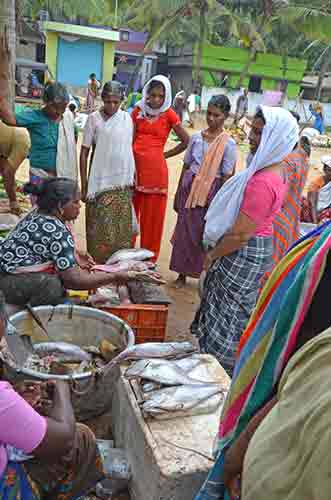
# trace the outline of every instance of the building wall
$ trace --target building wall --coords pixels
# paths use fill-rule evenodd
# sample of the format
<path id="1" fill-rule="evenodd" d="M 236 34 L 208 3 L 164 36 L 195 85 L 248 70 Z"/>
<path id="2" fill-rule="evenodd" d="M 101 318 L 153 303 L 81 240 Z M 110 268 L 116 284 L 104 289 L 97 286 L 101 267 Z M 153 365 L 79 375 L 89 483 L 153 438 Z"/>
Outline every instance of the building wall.
<path id="1" fill-rule="evenodd" d="M 46 34 L 46 63 L 48 66 L 54 78 L 58 77 L 57 76 L 57 64 L 58 42 L 58 34 L 54 32 L 51 32 L 47 31 Z"/>
<path id="2" fill-rule="evenodd" d="M 115 44 L 112 42 L 106 42 L 104 43 L 103 52 L 103 59 L 102 78 L 103 82 L 110 81 L 112 80 L 113 76 L 114 66 L 115 48 Z"/>
<path id="3" fill-rule="evenodd" d="M 104 46 L 103 41 L 75 37 L 69 38 L 60 34 L 59 38 L 57 60 L 57 79 L 65 84 L 84 87 L 87 83 L 90 74 L 95 73 L 98 80 L 102 80 Z"/>

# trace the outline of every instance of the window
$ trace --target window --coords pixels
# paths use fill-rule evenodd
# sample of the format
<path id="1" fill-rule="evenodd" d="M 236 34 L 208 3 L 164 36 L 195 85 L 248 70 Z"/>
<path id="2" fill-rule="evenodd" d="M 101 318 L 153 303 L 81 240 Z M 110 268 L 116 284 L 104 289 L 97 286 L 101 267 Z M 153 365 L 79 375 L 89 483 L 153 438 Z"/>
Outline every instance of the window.
<path id="1" fill-rule="evenodd" d="M 251 76 L 249 82 L 248 89 L 250 92 L 261 93 L 261 90 L 262 78 L 261 78 L 257 76 Z"/>
<path id="2" fill-rule="evenodd" d="M 120 35 L 121 41 L 127 42 L 128 40 L 129 42 L 129 32 L 127 31 L 121 31 Z"/>

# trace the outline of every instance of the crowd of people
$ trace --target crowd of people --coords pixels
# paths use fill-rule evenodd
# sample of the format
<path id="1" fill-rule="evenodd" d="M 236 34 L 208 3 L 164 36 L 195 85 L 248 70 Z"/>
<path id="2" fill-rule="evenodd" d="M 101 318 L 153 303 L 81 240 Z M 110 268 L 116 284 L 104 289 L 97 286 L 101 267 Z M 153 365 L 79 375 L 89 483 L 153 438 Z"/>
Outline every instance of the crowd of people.
<path id="1" fill-rule="evenodd" d="M 19 306 L 67 303 L 67 290 L 87 290 L 139 278 L 139 272 L 89 272 L 95 263 L 104 263 L 117 250 L 133 247 L 139 233 L 141 247 L 152 251 L 157 262 L 163 236 L 169 185 L 167 159 L 186 152 L 174 203 L 177 219 L 172 238 L 171 270 L 177 273 L 176 286 L 185 286 L 188 278 L 200 279 L 202 286 L 201 302 L 191 326 L 191 333 L 197 337 L 201 352 L 213 355 L 233 380 L 221 420 L 218 452 L 214 466 L 196 500 L 226 499 L 261 500 L 267 495 L 271 500 L 327 499 L 328 491 L 327 437 L 331 399 L 327 384 L 331 341 L 326 303 L 330 276 L 331 220 L 331 156 L 322 157 L 323 173 L 308 184 L 307 198 L 303 196 L 308 174 L 311 146 L 308 135 L 299 134 L 298 116 L 280 107 L 259 106 L 250 122 L 249 153 L 245 170 L 238 169 L 238 146 L 224 126 L 231 113 L 231 103 L 225 95 L 212 96 L 207 106 L 206 128 L 189 136 L 182 123 L 185 109 L 194 128 L 202 104 L 197 89 L 188 97 L 182 88 L 172 100 L 171 81 L 163 75 L 154 76 L 142 89 L 131 94 L 123 110 L 123 86 L 114 80 L 102 86 L 91 73 L 87 93 L 88 118 L 83 134 L 79 160 L 69 93 L 61 83 L 51 82 L 45 86 L 43 108 L 13 113 L 6 100 L 9 93 L 9 62 L 6 41 L 2 37 L 0 51 L 0 167 L 12 211 L 20 212 L 15 196 L 15 172 L 29 152 L 29 180 L 23 192 L 31 197 L 32 209 L 0 244 L 0 340 L 6 328 L 5 302 Z M 39 500 L 46 498 L 57 500 L 77 499 L 104 475 L 93 433 L 75 422 L 68 387 L 55 382 L 39 389 L 48 394 L 38 398 L 39 406 L 52 399 L 52 410 L 46 414 L 35 402 L 32 388 L 25 384 L 15 387 L 0 381 L 0 498 Z M 78 250 L 73 224 L 80 214 L 81 201 L 86 204 L 86 254 Z M 244 90 L 233 113 L 235 126 L 248 112 L 248 93 Z M 300 221 L 316 225 L 312 233 L 300 239 Z M 149 270 L 142 279 L 156 283 L 162 281 L 157 273 Z M 171 132 L 178 143 L 165 151 Z M 102 105 L 96 109 L 99 91 Z"/>

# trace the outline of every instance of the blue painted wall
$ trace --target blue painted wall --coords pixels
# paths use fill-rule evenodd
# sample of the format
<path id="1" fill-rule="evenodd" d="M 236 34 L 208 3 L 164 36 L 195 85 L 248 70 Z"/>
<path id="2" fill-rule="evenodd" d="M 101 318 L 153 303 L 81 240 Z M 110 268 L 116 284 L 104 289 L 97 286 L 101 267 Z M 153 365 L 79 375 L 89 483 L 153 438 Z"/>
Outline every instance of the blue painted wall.
<path id="1" fill-rule="evenodd" d="M 57 80 L 63 83 L 78 86 L 86 86 L 90 74 L 95 73 L 98 79 L 102 80 L 103 52 L 103 42 L 90 40 L 81 39 L 74 42 L 71 42 L 59 37 L 57 64 Z"/>

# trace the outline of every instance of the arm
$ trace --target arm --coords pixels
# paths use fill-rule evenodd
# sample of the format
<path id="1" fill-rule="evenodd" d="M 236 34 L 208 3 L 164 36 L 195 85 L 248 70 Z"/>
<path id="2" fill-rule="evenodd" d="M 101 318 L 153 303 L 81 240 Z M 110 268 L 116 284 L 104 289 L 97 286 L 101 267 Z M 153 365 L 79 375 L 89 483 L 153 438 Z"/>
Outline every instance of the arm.
<path id="1" fill-rule="evenodd" d="M 316 224 L 318 223 L 318 215 L 317 208 L 318 196 L 318 192 L 316 191 L 310 191 L 307 196 L 308 200 L 309 201 L 311 205 L 312 219 L 313 223 Z"/>
<path id="2" fill-rule="evenodd" d="M 240 211 L 239 215 L 234 225 L 229 232 L 225 234 L 216 247 L 207 254 L 204 265 L 204 269 L 207 271 L 214 261 L 226 255 L 228 255 L 238 250 L 246 245 L 250 238 L 254 235 L 257 225 L 252 219 Z"/>
<path id="3" fill-rule="evenodd" d="M 250 442 L 256 430 L 260 424 L 273 408 L 277 402 L 277 398 L 275 397 L 265 405 L 251 420 L 246 428 L 227 451 L 225 456 L 224 471 L 224 483 L 227 489 L 231 491 L 233 487 L 233 483 L 236 478 L 242 474 L 244 459 Z"/>
<path id="4" fill-rule="evenodd" d="M 189 141 L 189 137 L 187 133 L 184 129 L 181 124 L 178 124 L 173 127 L 173 129 L 177 136 L 180 140 L 180 143 L 174 148 L 166 152 L 165 153 L 164 155 L 166 159 L 176 156 L 181 153 L 187 148 Z"/>
<path id="5" fill-rule="evenodd" d="M 73 290 L 91 290 L 114 283 L 121 283 L 129 281 L 129 274 L 124 272 L 120 273 L 113 273 L 97 272 L 91 273 L 76 266 L 67 270 L 60 272 L 60 276 L 65 288 Z"/>
<path id="6" fill-rule="evenodd" d="M 86 182 L 88 181 L 87 172 L 88 159 L 90 150 L 91 149 L 86 146 L 82 146 L 81 148 L 80 159 L 80 169 L 81 181 L 82 201 L 85 202 L 86 200 L 88 183 Z"/>
<path id="7" fill-rule="evenodd" d="M 220 168 L 221 182 L 221 186 L 234 175 L 237 162 L 238 158 L 238 154 L 236 142 L 230 138 L 225 146 L 224 153 L 221 163 Z"/>
<path id="8" fill-rule="evenodd" d="M 75 435 L 75 419 L 71 402 L 70 388 L 68 384 L 62 381 L 58 381 L 49 385 L 53 395 L 53 405 L 51 410 L 47 419 L 47 430 L 44 438 L 38 447 L 33 451 L 33 455 L 37 458 L 51 459 L 54 460 L 62 457 L 71 452 Z"/>

